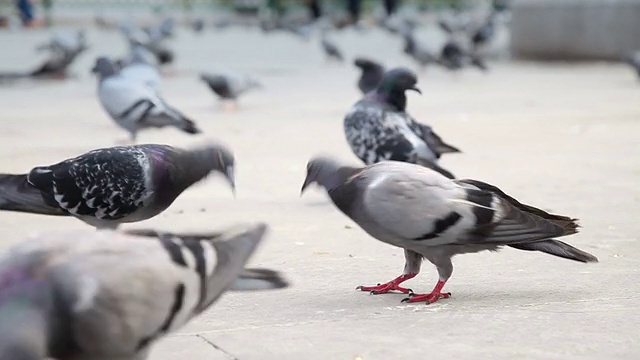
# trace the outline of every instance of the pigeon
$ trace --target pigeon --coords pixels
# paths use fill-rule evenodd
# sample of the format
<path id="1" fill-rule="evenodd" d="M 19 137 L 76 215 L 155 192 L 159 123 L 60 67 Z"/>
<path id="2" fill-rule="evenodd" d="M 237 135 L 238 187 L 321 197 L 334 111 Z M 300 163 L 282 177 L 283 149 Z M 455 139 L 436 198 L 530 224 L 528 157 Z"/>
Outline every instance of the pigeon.
<path id="1" fill-rule="evenodd" d="M 255 89 L 262 88 L 262 85 L 256 80 L 246 75 L 228 72 L 226 73 L 200 73 L 200 79 L 205 82 L 210 89 L 222 100 L 231 100 L 235 102 L 239 96 L 248 91 Z"/>
<path id="2" fill-rule="evenodd" d="M 450 294 L 441 291 L 454 270 L 450 259 L 455 255 L 486 250 L 495 251 L 504 246 L 522 250 L 543 252 L 560 257 L 581 262 L 598 262 L 596 257 L 554 238 L 578 233 L 577 219 L 548 213 L 535 207 L 520 203 L 495 186 L 476 180 L 451 180 L 434 171 L 417 165 L 394 161 L 385 161 L 362 168 L 343 166 L 333 159 L 325 157 L 315 157 L 308 163 L 306 178 L 302 187 L 302 193 L 310 185 L 315 183 L 324 188 L 337 208 L 354 221 L 370 235 L 381 241 L 404 249 L 406 262 L 403 274 L 386 283 L 375 286 L 360 286 L 360 290 L 380 294 L 396 290 L 411 295 L 402 301 L 434 303 L 441 298 L 449 298 Z M 439 280 L 431 293 L 418 295 L 399 284 L 418 275 L 423 258 L 428 260 L 438 268 Z"/>
<path id="3" fill-rule="evenodd" d="M 112 61 L 105 57 L 99 57 L 93 70 L 98 76 L 98 97 L 103 108 L 116 123 L 129 132 L 131 143 L 136 141 L 138 130 L 146 128 L 160 128 L 168 126 L 173 126 L 189 134 L 197 134 L 201 132 L 193 121 L 166 103 L 155 90 L 143 83 L 123 76 Z"/>
<path id="4" fill-rule="evenodd" d="M 48 42 L 36 48 L 37 51 L 45 50 L 49 50 L 49 57 L 39 66 L 32 70 L 24 72 L 14 72 L 0 73 L 0 80 L 14 80 L 26 78 L 33 78 L 37 79 L 50 78 L 65 78 L 69 67 L 78 57 L 82 53 L 88 48 L 86 44 L 84 33 L 80 31 L 76 33 L 71 33 L 63 32 L 54 34 L 53 38 Z"/>
<path id="5" fill-rule="evenodd" d="M 120 224 L 141 221 L 154 217 L 169 207 L 180 194 L 192 185 L 202 180 L 214 171 L 223 173 L 234 192 L 234 157 L 230 150 L 220 145 L 210 144 L 190 149 L 179 149 L 167 145 L 145 144 L 132 146 L 121 146 L 94 150 L 79 156 L 53 165 L 35 167 L 27 174 L 0 174 L 0 210 L 5 210 L 48 215 L 73 216 L 96 228 L 117 228 Z"/>
<path id="6" fill-rule="evenodd" d="M 421 71 L 424 71 L 425 67 L 431 64 L 436 63 L 437 57 L 428 50 L 427 50 L 425 46 L 417 41 L 412 31 L 405 31 L 403 34 L 405 45 L 403 50 L 405 54 L 409 55 L 420 67 Z"/>
<path id="7" fill-rule="evenodd" d="M 624 60 L 630 65 L 633 67 L 633 68 L 637 73 L 640 79 L 640 50 L 628 56 L 626 56 Z"/>
<path id="8" fill-rule="evenodd" d="M 350 109 L 344 120 L 344 130 L 347 141 L 355 155 L 368 165 L 385 160 L 392 160 L 416 163 L 432 168 L 450 178 L 454 178 L 453 174 L 436 164 L 442 154 L 460 152 L 460 150 L 443 142 L 439 136 L 429 126 L 416 122 L 406 111 L 406 98 L 405 91 L 410 90 L 421 92 L 416 86 L 417 78 L 415 74 L 406 68 L 395 68 L 386 73 L 377 88 L 367 94 Z"/>
<path id="9" fill-rule="evenodd" d="M 372 60 L 360 57 L 355 59 L 354 65 L 358 67 L 362 70 L 362 74 L 358 81 L 358 87 L 364 95 L 375 89 L 381 81 L 385 72 L 384 66 Z"/>
<path id="10" fill-rule="evenodd" d="M 205 27 L 205 20 L 202 18 L 195 18 L 191 23 L 192 30 L 196 33 L 202 33 Z"/>
<path id="11" fill-rule="evenodd" d="M 74 32 L 56 32 L 48 42 L 37 47 L 37 50 L 46 50 L 70 53 L 80 52 L 87 49 L 86 38 L 84 31 L 78 31 Z"/>
<path id="12" fill-rule="evenodd" d="M 150 52 L 141 46 L 137 46 L 132 49 L 130 58 L 127 63 L 120 70 L 120 76 L 142 83 L 157 92 L 159 91 L 161 78 L 159 73 L 155 66 L 152 65 L 148 59 Z"/>
<path id="13" fill-rule="evenodd" d="M 342 53 L 335 43 L 328 38 L 324 30 L 321 35 L 321 44 L 322 48 L 325 53 L 327 60 L 336 60 L 340 62 L 344 62 L 344 57 Z"/>
<path id="14" fill-rule="evenodd" d="M 496 21 L 496 16 L 493 12 L 479 28 L 475 30 L 471 36 L 471 40 L 475 49 L 476 49 L 486 44 L 492 40 L 495 35 Z"/>
<path id="15" fill-rule="evenodd" d="M 487 71 L 488 69 L 485 63 L 480 57 L 465 50 L 455 41 L 448 41 L 442 49 L 438 62 L 442 66 L 449 70 L 455 71 L 471 65 L 476 67 L 483 71 Z"/>
<path id="16" fill-rule="evenodd" d="M 65 231 L 33 236 L 9 249 L 0 260 L 0 359 L 24 360 L 59 359 L 106 359 L 145 360 L 155 342 L 180 328 L 212 306 L 227 291 L 251 291 L 286 288 L 288 284 L 282 275 L 274 270 L 245 268 L 246 263 L 262 241 L 267 227 L 263 223 L 232 227 L 220 233 L 190 235 L 163 233 L 158 237 L 137 235 L 112 231 L 89 232 L 85 231 Z"/>
<path id="17" fill-rule="evenodd" d="M 130 21 L 125 21 L 120 24 L 120 29 L 127 40 L 132 47 L 139 46 L 143 46 L 152 53 L 153 53 L 160 65 L 164 65 L 173 62 L 174 58 L 173 52 L 164 44 L 164 40 L 173 35 L 172 21 L 168 20 L 163 27 L 161 23 L 161 25 L 144 29 L 138 27 Z"/>

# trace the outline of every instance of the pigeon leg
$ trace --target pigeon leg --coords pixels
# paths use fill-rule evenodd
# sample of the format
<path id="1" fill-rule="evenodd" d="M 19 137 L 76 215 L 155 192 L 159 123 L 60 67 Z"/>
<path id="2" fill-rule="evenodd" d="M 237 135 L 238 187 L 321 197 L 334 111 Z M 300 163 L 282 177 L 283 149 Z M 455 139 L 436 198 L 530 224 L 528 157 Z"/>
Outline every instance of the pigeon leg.
<path id="1" fill-rule="evenodd" d="M 401 275 L 394 279 L 386 283 L 375 286 L 358 286 L 355 290 L 368 291 L 375 295 L 387 293 L 393 290 L 396 290 L 406 294 L 411 294 L 414 292 L 410 289 L 402 287 L 398 285 L 416 276 L 418 273 L 410 273 Z"/>
<path id="2" fill-rule="evenodd" d="M 448 298 L 452 295 L 449 292 L 445 293 L 441 292 L 442 289 L 447 281 L 439 280 L 434 288 L 431 293 L 425 294 L 409 294 L 409 297 L 402 300 L 402 302 L 414 303 L 417 302 L 425 302 L 429 304 L 433 303 L 442 298 Z"/>

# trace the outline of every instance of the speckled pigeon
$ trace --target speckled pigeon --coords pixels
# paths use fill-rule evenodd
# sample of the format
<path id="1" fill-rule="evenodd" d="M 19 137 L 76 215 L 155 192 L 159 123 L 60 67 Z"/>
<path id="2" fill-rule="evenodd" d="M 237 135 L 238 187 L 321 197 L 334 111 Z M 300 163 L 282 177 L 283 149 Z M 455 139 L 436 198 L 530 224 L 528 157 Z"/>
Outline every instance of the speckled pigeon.
<path id="1" fill-rule="evenodd" d="M 597 262 L 597 258 L 592 255 L 553 238 L 574 234 L 578 232 L 577 220 L 566 216 L 555 215 L 519 202 L 494 186 L 477 180 L 451 180 L 434 171 L 417 165 L 394 161 L 385 161 L 362 168 L 343 166 L 331 158 L 316 157 L 307 164 L 307 175 L 301 191 L 315 183 L 326 189 L 333 203 L 370 235 L 381 241 L 404 249 L 406 261 L 403 274 L 391 281 L 375 286 L 360 286 L 360 290 L 380 294 L 395 290 L 411 295 L 402 301 L 432 303 L 441 298 L 449 298 L 450 294 L 441 291 L 454 270 L 451 259 L 454 255 L 488 250 L 495 251 L 504 246 L 530 251 L 539 251 L 560 257 L 581 262 Z M 439 280 L 431 293 L 418 295 L 399 284 L 418 275 L 423 258 L 427 259 L 438 268 Z"/>
<path id="2" fill-rule="evenodd" d="M 410 90 L 420 92 L 416 86 L 417 78 L 415 74 L 406 68 L 396 68 L 387 72 L 376 89 L 367 94 L 350 109 L 344 120 L 344 129 L 347 140 L 353 152 L 366 164 L 371 164 L 384 160 L 394 160 L 421 164 L 438 171 L 451 178 L 455 177 L 450 172 L 440 167 L 437 162 L 443 153 L 461 152 L 456 148 L 443 142 L 439 136 L 429 126 L 416 122 L 406 111 L 406 98 L 405 91 Z"/>
<path id="3" fill-rule="evenodd" d="M 234 156 L 228 149 L 220 145 L 212 144 L 187 150 L 176 148 L 166 145 L 147 144 L 134 146 L 124 146 L 99 149 L 53 165 L 36 167 L 27 174 L 0 174 L 0 210 L 5 210 L 50 215 L 73 216 L 97 228 L 115 228 L 121 224 L 140 221 L 156 216 L 170 206 L 182 192 L 214 171 L 222 173 L 234 189 Z"/>
<path id="4" fill-rule="evenodd" d="M 0 259 L 0 360 L 79 359 L 100 359 L 145 360 L 154 343 L 168 334 L 180 328 L 214 304 L 223 293 L 229 290 L 264 290 L 287 287 L 287 282 L 276 271 L 265 269 L 245 269 L 245 264 L 261 242 L 266 229 L 265 224 L 252 224 L 228 229 L 220 233 L 189 235 L 163 233 L 158 237 L 138 236 L 110 231 L 70 231 L 40 234 L 11 248 Z"/>

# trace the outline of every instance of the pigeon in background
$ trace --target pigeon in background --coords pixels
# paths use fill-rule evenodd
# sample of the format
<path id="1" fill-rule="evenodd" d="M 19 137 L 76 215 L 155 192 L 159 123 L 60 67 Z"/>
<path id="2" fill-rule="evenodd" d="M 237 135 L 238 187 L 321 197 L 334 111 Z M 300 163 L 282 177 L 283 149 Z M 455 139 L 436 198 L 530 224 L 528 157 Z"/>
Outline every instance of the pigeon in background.
<path id="1" fill-rule="evenodd" d="M 416 86 L 417 78 L 415 74 L 406 68 L 396 68 L 387 72 L 376 89 L 368 93 L 350 109 L 344 120 L 344 130 L 347 141 L 355 155 L 368 165 L 385 160 L 392 160 L 415 163 L 431 168 L 450 178 L 454 178 L 453 174 L 437 165 L 438 160 L 442 154 L 460 152 L 460 150 L 443 142 L 439 136 L 429 126 L 416 122 L 406 111 L 406 98 L 405 91 L 410 90 L 421 92 Z"/>
<path id="2" fill-rule="evenodd" d="M 171 26 L 172 22 L 168 21 L 164 26 L 158 25 L 154 27 L 150 27 L 145 29 L 139 28 L 136 24 L 131 21 L 123 21 L 120 25 L 120 29 L 131 47 L 140 46 L 144 47 L 156 56 L 158 63 L 161 65 L 172 63 L 175 57 L 173 52 L 165 45 L 164 40 L 172 36 L 173 36 L 173 27 Z"/>
<path id="3" fill-rule="evenodd" d="M 324 52 L 326 56 L 328 61 L 332 60 L 336 60 L 340 62 L 344 62 L 344 57 L 342 53 L 338 47 L 333 41 L 329 39 L 326 33 L 325 29 L 321 34 L 321 45 Z"/>
<path id="4" fill-rule="evenodd" d="M 55 33 L 51 39 L 46 43 L 41 45 L 36 48 L 37 51 L 48 50 L 49 56 L 44 63 L 33 70 L 24 72 L 14 72 L 0 73 L 0 81 L 5 80 L 14 80 L 24 78 L 65 78 L 69 67 L 77 58 L 81 54 L 88 48 L 84 32 L 79 31 L 77 32 L 61 32 Z"/>
<path id="5" fill-rule="evenodd" d="M 639 79 L 640 77 L 640 50 L 634 53 L 629 55 L 624 58 L 625 62 L 632 66 L 632 68 L 637 72 Z"/>
<path id="6" fill-rule="evenodd" d="M 169 207 L 182 192 L 215 171 L 223 174 L 234 190 L 234 157 L 230 150 L 220 145 L 213 144 L 186 150 L 165 145 L 148 144 L 133 146 L 98 149 L 53 165 L 35 167 L 27 174 L 0 174 L 0 210 L 14 211 L 46 215 L 73 216 L 97 228 L 117 228 L 120 224 L 141 221 L 154 217 Z"/>
<path id="7" fill-rule="evenodd" d="M 201 73 L 200 78 L 219 98 L 221 100 L 228 100 L 232 101 L 233 107 L 235 109 L 238 97 L 243 94 L 253 89 L 262 88 L 262 85 L 256 80 L 246 75 L 232 72 L 227 72 L 225 73 Z"/>
<path id="8" fill-rule="evenodd" d="M 86 38 L 84 31 L 79 30 L 74 32 L 56 32 L 51 39 L 47 42 L 38 46 L 36 49 L 39 51 L 46 50 L 57 52 L 75 53 L 79 53 L 87 49 Z"/>
<path id="9" fill-rule="evenodd" d="M 287 288 L 287 281 L 276 271 L 265 269 L 245 269 L 246 263 L 262 241 L 267 227 L 259 223 L 229 228 L 220 233 L 189 235 L 164 233 L 159 237 L 148 237 L 110 231 L 93 232 L 77 231 L 46 233 L 35 236 L 12 247 L 0 260 L 0 318 L 0 359 L 24 360 L 57 359 L 146 359 L 155 341 L 180 328 L 214 304 L 227 291 L 245 291 Z"/>
<path id="10" fill-rule="evenodd" d="M 455 41 L 448 41 L 442 49 L 437 63 L 449 70 L 454 71 L 463 69 L 464 67 L 475 66 L 484 72 L 488 70 L 487 66 L 480 57 L 465 50 Z"/>
<path id="11" fill-rule="evenodd" d="M 129 59 L 120 69 L 120 74 L 121 76 L 141 83 L 149 87 L 155 91 L 158 92 L 160 88 L 160 84 L 161 80 L 160 75 L 156 67 L 148 60 L 151 53 L 142 46 L 137 46 L 132 49 Z"/>
<path id="12" fill-rule="evenodd" d="M 202 18 L 195 18 L 191 23 L 191 27 L 194 32 L 200 34 L 198 33 L 202 33 L 205 27 L 205 20 Z"/>
<path id="13" fill-rule="evenodd" d="M 154 89 L 143 83 L 122 75 L 112 61 L 105 57 L 99 57 L 93 70 L 98 76 L 98 97 L 103 108 L 116 123 L 130 133 L 130 141 L 135 142 L 139 130 L 146 128 L 160 128 L 168 126 L 175 127 L 189 134 L 197 134 L 201 132 L 192 120 L 187 118 L 181 113 L 167 104 Z"/>
<path id="14" fill-rule="evenodd" d="M 487 44 L 494 38 L 496 30 L 496 13 L 491 13 L 484 23 L 480 27 L 475 30 L 471 36 L 472 43 L 475 50 Z"/>
<path id="15" fill-rule="evenodd" d="M 432 303 L 452 295 L 441 291 L 453 272 L 451 258 L 457 254 L 472 253 L 488 250 L 495 251 L 505 246 L 528 251 L 537 251 L 580 262 L 598 262 L 596 257 L 554 238 L 578 233 L 577 219 L 555 215 L 519 202 L 496 187 L 476 180 L 451 180 L 434 171 L 420 166 L 394 161 L 387 161 L 361 168 L 343 166 L 328 158 L 314 158 L 307 164 L 307 175 L 302 188 L 302 192 L 310 185 L 316 183 L 327 191 L 334 204 L 371 236 L 383 242 L 404 249 L 405 265 L 403 274 L 386 283 L 375 286 L 359 286 L 359 290 L 380 294 L 396 290 L 409 295 L 403 302 L 421 302 Z M 433 290 L 426 294 L 414 294 L 412 290 L 400 286 L 401 283 L 414 277 L 419 273 L 423 258 L 437 267 L 439 279 Z"/>
<path id="16" fill-rule="evenodd" d="M 426 46 L 418 41 L 414 35 L 413 31 L 408 30 L 403 32 L 404 46 L 403 52 L 408 55 L 419 65 L 421 71 L 425 70 L 426 66 L 433 64 L 437 62 L 437 57 L 432 53 L 428 50 Z"/>
<path id="17" fill-rule="evenodd" d="M 357 84 L 362 93 L 365 94 L 377 88 L 383 77 L 385 72 L 384 66 L 372 60 L 360 57 L 359 57 L 354 60 L 354 65 L 361 69 L 362 72 Z"/>

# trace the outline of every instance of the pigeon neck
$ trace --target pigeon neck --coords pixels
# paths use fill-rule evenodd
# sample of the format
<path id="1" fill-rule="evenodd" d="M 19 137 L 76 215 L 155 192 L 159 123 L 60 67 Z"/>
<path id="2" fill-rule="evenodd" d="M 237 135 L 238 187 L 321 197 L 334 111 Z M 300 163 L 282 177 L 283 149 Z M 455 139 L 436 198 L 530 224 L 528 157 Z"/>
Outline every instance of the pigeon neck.
<path id="1" fill-rule="evenodd" d="M 221 168 L 218 154 L 214 153 L 208 149 L 202 149 L 200 150 L 177 150 L 173 155 L 164 160 L 164 165 L 168 168 L 170 181 L 173 193 L 177 195 L 192 185 L 206 177 L 210 173 L 215 170 L 222 172 L 225 170 Z"/>
<path id="2" fill-rule="evenodd" d="M 407 101 L 406 96 L 403 90 L 386 89 L 382 87 L 379 87 L 376 93 L 378 99 L 383 102 L 390 105 L 398 111 L 405 111 Z"/>
<path id="3" fill-rule="evenodd" d="M 326 173 L 318 179 L 318 183 L 321 185 L 330 193 L 334 191 L 344 184 L 349 177 L 353 174 L 356 169 L 351 167 L 340 167 L 329 173 Z"/>

